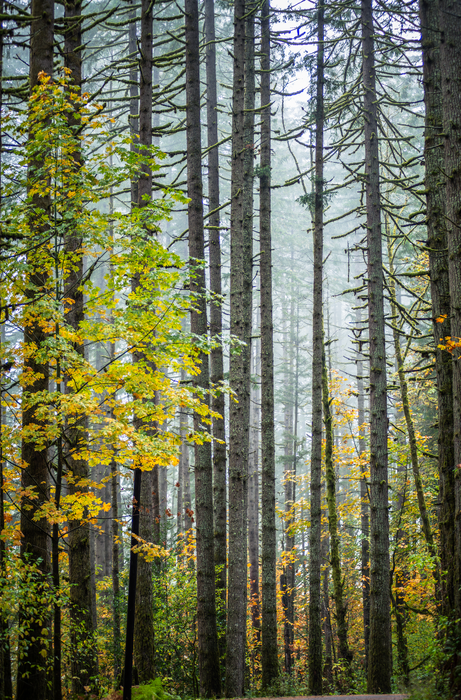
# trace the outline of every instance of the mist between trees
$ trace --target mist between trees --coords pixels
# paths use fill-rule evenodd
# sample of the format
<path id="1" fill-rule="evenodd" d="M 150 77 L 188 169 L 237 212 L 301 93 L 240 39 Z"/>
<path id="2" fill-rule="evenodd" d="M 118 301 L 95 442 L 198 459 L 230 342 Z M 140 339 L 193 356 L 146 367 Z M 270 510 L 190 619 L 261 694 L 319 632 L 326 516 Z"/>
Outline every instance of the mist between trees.
<path id="1" fill-rule="evenodd" d="M 0 698 L 31 700 L 223 697 L 413 692 L 415 698 L 461 698 L 461 361 L 461 4 L 454 0 L 273 3 L 266 0 L 99 2 L 32 0 L 29 4 L 0 0 L 1 152 L 0 353 L 1 370 L 0 629 Z"/>

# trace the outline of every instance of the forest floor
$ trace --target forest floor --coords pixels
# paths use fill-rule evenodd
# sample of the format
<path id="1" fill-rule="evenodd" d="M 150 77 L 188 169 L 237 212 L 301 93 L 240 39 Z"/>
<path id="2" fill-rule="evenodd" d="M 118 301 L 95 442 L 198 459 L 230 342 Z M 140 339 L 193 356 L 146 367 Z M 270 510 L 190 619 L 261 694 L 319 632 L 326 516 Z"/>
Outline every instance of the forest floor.
<path id="1" fill-rule="evenodd" d="M 329 700 L 327 699 L 334 700 L 407 700 L 408 696 L 409 695 L 399 694 L 374 695 L 366 694 L 360 695 L 337 695 L 325 696 L 327 695 L 319 696 L 304 696 L 285 698 L 258 698 L 258 700 Z"/>

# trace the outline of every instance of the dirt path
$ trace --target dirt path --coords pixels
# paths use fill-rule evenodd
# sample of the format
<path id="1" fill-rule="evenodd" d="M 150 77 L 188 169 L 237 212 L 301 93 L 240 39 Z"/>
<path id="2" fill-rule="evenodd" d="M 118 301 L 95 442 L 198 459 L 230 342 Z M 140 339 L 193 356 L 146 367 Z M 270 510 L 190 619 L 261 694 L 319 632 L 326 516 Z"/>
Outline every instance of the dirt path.
<path id="1" fill-rule="evenodd" d="M 355 695 L 313 696 L 306 696 L 286 698 L 258 698 L 258 700 L 330 700 L 402 700 L 407 700 L 408 696 L 401 694 L 379 695 L 361 694 L 363 695 Z"/>

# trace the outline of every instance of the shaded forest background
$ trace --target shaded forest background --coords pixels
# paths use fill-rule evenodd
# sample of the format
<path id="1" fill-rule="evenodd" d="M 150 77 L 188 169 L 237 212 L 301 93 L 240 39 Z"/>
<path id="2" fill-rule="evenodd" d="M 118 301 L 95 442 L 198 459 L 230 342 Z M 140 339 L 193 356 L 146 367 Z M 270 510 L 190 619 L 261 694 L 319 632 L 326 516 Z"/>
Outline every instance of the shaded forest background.
<path id="1" fill-rule="evenodd" d="M 460 364 L 461 330 L 461 152 L 459 136 L 461 113 L 461 8 L 459 0 L 304 2 L 287 7 L 264 0 L 97 2 L 34 0 L 29 4 L 0 0 L 1 214 L 0 319 L 1 329 L 0 698 L 49 700 L 104 695 L 122 686 L 124 699 L 131 697 L 131 681 L 148 685 L 161 700 L 163 687 L 179 697 L 241 697 L 244 693 L 288 695 L 412 690 L 421 697 L 461 698 Z"/>

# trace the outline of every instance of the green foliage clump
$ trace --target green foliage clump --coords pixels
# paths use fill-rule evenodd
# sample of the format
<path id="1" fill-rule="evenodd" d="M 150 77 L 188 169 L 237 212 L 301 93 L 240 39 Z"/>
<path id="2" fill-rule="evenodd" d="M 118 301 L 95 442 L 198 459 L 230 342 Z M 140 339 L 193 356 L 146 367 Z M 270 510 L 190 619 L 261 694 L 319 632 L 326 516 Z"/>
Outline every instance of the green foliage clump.
<path id="1" fill-rule="evenodd" d="M 162 678 L 156 678 L 155 680 L 151 681 L 147 684 L 136 686 L 132 688 L 132 696 L 133 700 L 180 700 L 179 696 L 170 694 L 162 688 Z"/>

